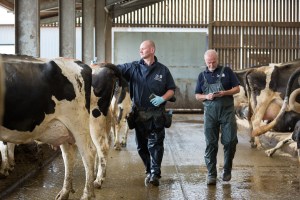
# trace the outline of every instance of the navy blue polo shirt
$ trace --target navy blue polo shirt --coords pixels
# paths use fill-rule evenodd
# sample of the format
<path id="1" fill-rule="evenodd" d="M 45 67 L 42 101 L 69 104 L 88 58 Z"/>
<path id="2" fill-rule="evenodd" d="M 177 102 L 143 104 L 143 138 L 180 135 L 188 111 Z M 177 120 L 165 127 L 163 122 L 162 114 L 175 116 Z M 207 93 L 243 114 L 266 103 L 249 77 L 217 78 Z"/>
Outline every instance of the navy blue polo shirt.
<path id="1" fill-rule="evenodd" d="M 195 94 L 200 94 L 204 93 L 204 89 L 203 87 L 204 83 L 204 79 L 203 75 L 204 75 L 208 83 L 211 84 L 215 83 L 218 79 L 220 75 L 222 67 L 223 66 L 219 66 L 212 72 L 210 72 L 206 66 L 206 70 L 205 70 L 198 75 L 198 78 L 195 91 Z M 233 71 L 228 67 L 225 67 L 222 75 L 221 82 L 225 90 L 228 90 L 239 85 L 240 85 L 240 83 Z"/>
<path id="2" fill-rule="evenodd" d="M 124 78 L 129 82 L 130 90 L 130 94 L 131 98 L 136 106 L 141 107 L 155 107 L 150 101 L 149 96 L 153 93 L 156 95 L 161 96 L 165 94 L 167 90 L 171 89 L 175 91 L 176 86 L 173 78 L 168 68 L 164 65 L 158 62 L 155 56 L 155 62 L 151 66 L 147 66 L 142 58 L 140 61 L 135 61 L 131 63 L 127 63 L 119 65 L 117 65 L 121 71 Z"/>

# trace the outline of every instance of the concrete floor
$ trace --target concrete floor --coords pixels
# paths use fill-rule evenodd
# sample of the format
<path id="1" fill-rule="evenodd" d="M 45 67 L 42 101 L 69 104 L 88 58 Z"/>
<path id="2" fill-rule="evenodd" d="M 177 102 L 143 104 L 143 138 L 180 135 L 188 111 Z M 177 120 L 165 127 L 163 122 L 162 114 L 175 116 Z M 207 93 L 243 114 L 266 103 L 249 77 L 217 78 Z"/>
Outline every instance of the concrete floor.
<path id="1" fill-rule="evenodd" d="M 239 141 L 232 174 L 232 180 L 229 182 L 223 182 L 220 178 L 215 186 L 207 186 L 205 181 L 206 177 L 206 168 L 204 162 L 204 155 L 205 143 L 203 131 L 203 122 L 202 115 L 198 114 L 175 114 L 172 127 L 170 129 L 166 129 L 165 152 L 162 165 L 162 176 L 159 188 L 151 186 L 145 187 L 144 182 L 144 169 L 142 162 L 137 154 L 133 131 L 130 131 L 128 139 L 128 146 L 120 151 L 111 150 L 109 154 L 106 178 L 101 189 L 96 190 L 96 199 L 103 200 L 186 200 L 213 199 L 270 199 L 274 200 L 289 199 L 300 199 L 300 174 L 299 165 L 295 157 L 279 151 L 274 154 L 272 158 L 266 156 L 263 150 L 259 150 L 250 148 L 249 137 L 245 134 L 245 130 L 240 130 L 238 135 Z M 1 198 L 3 199 L 33 200 L 46 199 L 55 199 L 56 194 L 61 190 L 64 173 L 64 169 L 61 155 L 58 155 L 51 163 L 47 165 L 35 176 L 29 179 L 19 187 L 14 189 L 12 193 Z M 85 178 L 82 163 L 79 158 L 75 165 L 74 189 L 77 191 L 68 198 L 74 200 L 80 198 L 82 191 Z M 220 143 L 218 157 L 218 169 L 221 175 L 223 163 L 223 148 Z"/>

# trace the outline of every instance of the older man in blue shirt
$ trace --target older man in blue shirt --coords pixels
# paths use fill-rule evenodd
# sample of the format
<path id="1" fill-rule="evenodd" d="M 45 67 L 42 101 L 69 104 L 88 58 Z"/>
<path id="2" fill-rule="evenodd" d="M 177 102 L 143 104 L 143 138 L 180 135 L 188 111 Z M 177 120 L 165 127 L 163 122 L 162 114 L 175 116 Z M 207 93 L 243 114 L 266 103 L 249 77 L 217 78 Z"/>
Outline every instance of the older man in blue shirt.
<path id="1" fill-rule="evenodd" d="M 221 142 L 224 146 L 224 164 L 222 180 L 227 181 L 231 180 L 232 163 L 236 150 L 236 146 L 238 142 L 237 135 L 237 126 L 235 118 L 233 95 L 240 91 L 238 79 L 230 68 L 218 65 L 218 55 L 216 51 L 212 49 L 205 51 L 204 58 L 207 66 L 205 71 L 204 71 L 199 74 L 195 91 L 195 95 L 196 99 L 203 102 L 204 108 L 204 132 L 206 141 L 205 160 L 208 172 L 207 179 L 207 185 L 215 185 L 217 180 L 217 168 L 216 170 L 219 134 L 221 130 Z"/>

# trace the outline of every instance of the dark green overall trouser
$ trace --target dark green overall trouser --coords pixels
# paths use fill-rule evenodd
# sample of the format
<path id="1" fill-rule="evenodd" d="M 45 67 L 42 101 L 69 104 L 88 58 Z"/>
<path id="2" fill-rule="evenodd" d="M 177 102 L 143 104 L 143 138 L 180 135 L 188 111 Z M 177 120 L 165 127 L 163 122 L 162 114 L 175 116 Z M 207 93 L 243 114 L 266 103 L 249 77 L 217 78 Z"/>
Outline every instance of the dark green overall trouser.
<path id="1" fill-rule="evenodd" d="M 232 163 L 236 150 L 236 146 L 238 142 L 237 135 L 237 127 L 235 117 L 234 106 L 232 97 L 228 96 L 222 97 L 213 99 L 215 100 L 209 101 L 207 100 L 203 102 L 204 106 L 204 132 L 206 140 L 205 161 L 208 171 L 208 176 L 213 177 L 217 177 L 217 171 L 216 167 L 217 161 L 218 144 L 219 138 L 219 132 L 221 132 L 221 142 L 224 146 L 224 171 L 231 172 L 232 167 Z M 207 94 L 219 91 L 224 90 L 220 80 L 221 80 L 221 75 L 215 84 L 208 84 L 206 79 L 203 74 L 205 81 L 204 87 L 207 89 L 203 93 Z M 223 69 L 221 73 L 222 75 Z"/>

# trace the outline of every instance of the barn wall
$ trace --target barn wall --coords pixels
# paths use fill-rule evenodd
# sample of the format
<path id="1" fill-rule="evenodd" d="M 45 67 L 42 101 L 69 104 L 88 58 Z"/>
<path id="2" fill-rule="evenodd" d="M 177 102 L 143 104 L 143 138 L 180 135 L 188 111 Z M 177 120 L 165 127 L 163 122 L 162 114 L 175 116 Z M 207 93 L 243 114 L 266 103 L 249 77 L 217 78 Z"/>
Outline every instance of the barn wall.
<path id="1" fill-rule="evenodd" d="M 140 43 L 144 40 L 151 39 L 155 41 L 156 45 L 156 55 L 159 61 L 169 68 L 175 80 L 177 87 L 176 94 L 177 102 L 168 104 L 169 107 L 184 109 L 199 109 L 203 107 L 201 103 L 197 102 L 194 95 L 196 81 L 199 73 L 204 69 L 204 62 L 203 55 L 207 47 L 207 34 L 205 29 L 192 30 L 183 32 L 179 29 L 170 31 L 170 29 L 130 29 L 113 29 L 113 53 L 112 51 L 113 59 L 113 63 L 118 64 L 134 61 L 140 59 L 139 50 Z"/>
<path id="2" fill-rule="evenodd" d="M 290 61 L 300 58 L 300 2 L 297 0 L 248 0 L 244 1 L 236 0 L 165 0 L 147 7 L 138 9 L 134 11 L 117 17 L 113 19 L 113 27 L 142 27 L 187 28 L 208 28 L 208 46 L 217 50 L 220 55 L 220 64 L 231 67 L 234 69 L 242 69 L 260 65 L 267 65 L 270 63 L 277 63 Z"/>
<path id="3" fill-rule="evenodd" d="M 14 30 L 13 26 L 9 25 L 0 25 L 0 53 L 13 54 L 15 53 L 15 49 L 14 47 L 15 41 L 15 37 Z"/>
<path id="4" fill-rule="evenodd" d="M 45 58 L 54 58 L 59 56 L 59 28 L 57 27 L 41 27 L 40 32 L 40 57 Z M 0 53 L 10 54 L 14 54 L 15 52 L 15 30 L 14 25 L 0 25 Z M 81 27 L 76 27 L 76 59 L 82 60 L 81 57 L 82 57 L 81 38 Z"/>

